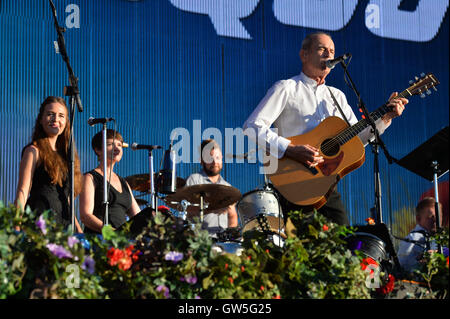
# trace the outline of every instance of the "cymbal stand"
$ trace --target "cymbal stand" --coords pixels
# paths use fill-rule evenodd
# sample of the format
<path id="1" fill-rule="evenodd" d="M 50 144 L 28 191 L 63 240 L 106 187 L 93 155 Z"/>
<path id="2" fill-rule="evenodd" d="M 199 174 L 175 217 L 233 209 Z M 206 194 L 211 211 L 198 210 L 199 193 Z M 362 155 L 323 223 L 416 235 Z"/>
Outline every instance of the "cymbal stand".
<path id="1" fill-rule="evenodd" d="M 182 208 L 181 215 L 182 219 L 185 220 L 186 220 L 187 216 L 187 209 L 190 204 L 187 200 L 182 200 L 180 204 Z"/>
<path id="2" fill-rule="evenodd" d="M 280 201 L 278 194 L 275 190 L 270 183 L 268 178 L 266 174 L 264 174 L 264 185 L 263 189 L 266 191 L 272 191 L 275 197 L 277 198 L 279 214 L 278 212 L 278 229 L 277 233 L 278 239 L 278 246 L 281 247 L 281 230 L 282 220 L 281 222 L 282 216 L 282 209 Z"/>
<path id="3" fill-rule="evenodd" d="M 201 194 L 200 197 L 200 222 L 203 223 L 204 217 L 204 201 L 203 194 Z"/>

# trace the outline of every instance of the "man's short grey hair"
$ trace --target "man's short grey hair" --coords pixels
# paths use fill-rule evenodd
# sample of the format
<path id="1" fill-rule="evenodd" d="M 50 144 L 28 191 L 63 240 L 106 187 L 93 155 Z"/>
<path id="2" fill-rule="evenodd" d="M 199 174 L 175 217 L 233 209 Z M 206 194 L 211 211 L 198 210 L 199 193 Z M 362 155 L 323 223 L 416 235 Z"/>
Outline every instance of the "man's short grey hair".
<path id="1" fill-rule="evenodd" d="M 332 38 L 331 35 L 325 32 L 321 31 L 317 31 L 307 35 L 302 42 L 301 49 L 304 50 L 309 50 L 317 36 L 321 35 L 325 35 L 331 38 Z"/>

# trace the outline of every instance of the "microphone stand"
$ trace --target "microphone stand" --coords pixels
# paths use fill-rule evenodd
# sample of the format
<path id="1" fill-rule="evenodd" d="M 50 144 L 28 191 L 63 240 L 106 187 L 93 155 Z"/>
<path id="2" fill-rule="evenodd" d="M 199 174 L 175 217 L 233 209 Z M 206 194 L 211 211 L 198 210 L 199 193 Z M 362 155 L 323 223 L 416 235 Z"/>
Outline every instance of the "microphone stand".
<path id="1" fill-rule="evenodd" d="M 154 161 L 153 156 L 152 149 L 148 149 L 148 153 L 150 170 L 150 182 L 151 202 L 151 206 L 157 213 L 157 202 L 154 184 Z"/>
<path id="2" fill-rule="evenodd" d="M 440 218 L 441 210 L 439 205 L 439 201 L 438 180 L 438 173 L 440 173 L 438 161 L 434 160 L 433 160 L 431 164 L 433 171 L 434 192 L 435 196 L 435 216 L 436 230 L 439 230 L 440 226 Z M 437 249 L 439 253 L 443 254 L 443 247 L 439 244 L 438 243 L 437 248 Z"/>
<path id="3" fill-rule="evenodd" d="M 108 182 L 107 180 L 108 176 L 107 155 L 107 126 L 106 121 L 104 124 L 103 122 L 102 137 L 103 161 L 103 203 L 102 203 L 104 214 L 104 225 L 108 225 L 109 223 L 109 205 L 108 198 L 109 194 L 108 189 Z"/>
<path id="4" fill-rule="evenodd" d="M 71 229 L 72 235 L 75 231 L 75 227 L 74 192 L 74 161 L 75 156 L 74 151 L 74 124 L 73 126 L 74 118 L 74 105 L 76 102 L 79 112 L 83 112 L 83 108 L 79 92 L 78 83 L 78 79 L 75 75 L 70 65 L 65 45 L 65 41 L 62 33 L 65 32 L 65 28 L 59 26 L 57 19 L 56 9 L 52 0 L 49 0 L 54 19 L 54 23 L 58 36 L 57 41 L 58 45 L 58 49 L 62 57 L 66 64 L 69 75 L 70 86 L 64 86 L 64 96 L 70 96 L 70 128 L 71 126 L 69 143 L 70 155 L 70 163 L 69 167 L 70 171 L 69 176 L 71 188 L 69 204 L 70 205 L 71 219 Z"/>
<path id="5" fill-rule="evenodd" d="M 379 145 L 382 148 L 390 165 L 395 159 L 391 157 L 385 145 L 380 137 L 378 130 L 367 109 L 352 79 L 349 74 L 347 66 L 343 60 L 340 63 L 344 70 L 345 74 L 351 83 L 351 87 L 357 97 L 358 101 L 358 105 L 359 109 L 363 112 L 365 118 L 371 126 L 375 137 L 374 141 L 369 140 L 369 144 L 371 145 L 374 156 L 374 170 L 375 192 L 375 220 L 376 224 L 383 223 L 382 211 L 381 194 L 381 186 L 379 164 Z"/>

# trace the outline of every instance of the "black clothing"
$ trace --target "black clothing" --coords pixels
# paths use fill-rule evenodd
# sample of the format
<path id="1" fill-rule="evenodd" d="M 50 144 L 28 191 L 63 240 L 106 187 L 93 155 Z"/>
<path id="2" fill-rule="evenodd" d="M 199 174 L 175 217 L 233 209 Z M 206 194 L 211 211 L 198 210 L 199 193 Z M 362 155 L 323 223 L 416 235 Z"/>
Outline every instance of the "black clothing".
<path id="1" fill-rule="evenodd" d="M 35 170 L 32 181 L 32 186 L 29 197 L 26 203 L 32 210 L 41 213 L 46 210 L 50 210 L 54 213 L 54 217 L 57 223 L 61 224 L 65 227 L 71 224 L 71 217 L 69 205 L 69 201 L 70 187 L 68 179 L 65 180 L 62 187 L 56 184 L 51 184 L 51 179 L 42 162 Z"/>
<path id="2" fill-rule="evenodd" d="M 349 221 L 347 215 L 346 210 L 341 200 L 339 193 L 334 189 L 331 193 L 325 205 L 318 209 L 317 211 L 323 215 L 329 220 L 337 224 L 342 225 L 349 226 Z M 290 202 L 286 199 L 278 192 L 278 194 L 283 213 L 284 219 L 287 219 L 287 214 L 291 211 L 295 211 L 312 212 L 314 209 L 310 207 L 302 206 L 297 205 Z"/>
<path id="3" fill-rule="evenodd" d="M 131 208 L 132 202 L 131 194 L 125 180 L 119 176 L 122 187 L 122 193 L 118 192 L 111 184 L 109 188 L 108 201 L 109 202 L 108 209 L 108 223 L 113 227 L 117 229 L 118 228 L 127 221 L 127 211 Z M 95 190 L 94 205 L 94 215 L 104 223 L 103 190 L 103 176 L 94 170 L 92 170 L 85 174 L 91 174 L 94 179 Z M 97 233 L 96 231 L 89 229 L 86 225 L 85 230 L 86 233 Z"/>

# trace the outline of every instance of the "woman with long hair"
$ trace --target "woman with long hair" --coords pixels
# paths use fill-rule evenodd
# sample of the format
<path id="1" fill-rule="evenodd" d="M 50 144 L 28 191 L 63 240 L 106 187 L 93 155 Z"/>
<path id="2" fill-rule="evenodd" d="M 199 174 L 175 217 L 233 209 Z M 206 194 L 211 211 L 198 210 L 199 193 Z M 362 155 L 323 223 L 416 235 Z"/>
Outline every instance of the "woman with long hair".
<path id="1" fill-rule="evenodd" d="M 57 223 L 61 224 L 65 227 L 71 223 L 71 215 L 69 203 L 70 188 L 69 177 L 70 136 L 71 130 L 67 106 L 65 101 L 62 97 L 49 96 L 42 102 L 35 124 L 31 142 L 22 151 L 19 172 L 19 179 L 16 192 L 15 205 L 22 210 L 27 206 L 41 214 L 44 210 L 51 210 Z M 81 179 L 80 162 L 75 148 L 74 189 L 75 198 L 81 191 Z M 82 229 L 75 218 L 76 230 L 82 234 Z"/>
<path id="2" fill-rule="evenodd" d="M 102 131 L 98 132 L 92 139 L 92 148 L 98 158 L 98 167 L 84 174 L 82 191 L 80 195 L 80 216 L 81 220 L 85 226 L 85 233 L 100 233 L 104 225 L 105 209 L 103 202 L 103 179 L 106 173 L 109 182 L 108 201 L 108 222 L 114 228 L 118 228 L 127 221 L 127 216 L 132 217 L 140 212 L 140 208 L 135 199 L 129 185 L 125 179 L 113 172 L 114 165 L 119 163 L 122 158 L 123 152 L 123 138 L 120 133 L 111 129 L 107 129 L 106 133 L 107 159 L 107 167 L 104 167 L 103 160 Z"/>

